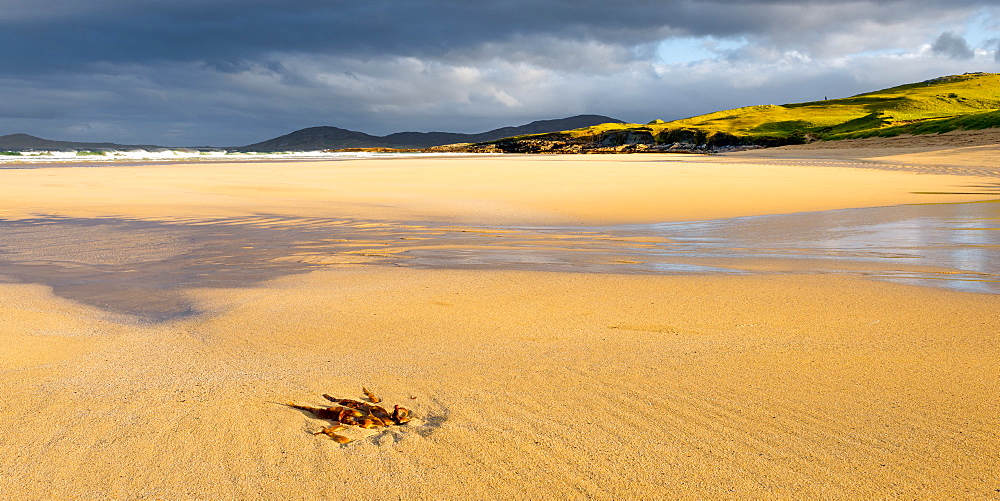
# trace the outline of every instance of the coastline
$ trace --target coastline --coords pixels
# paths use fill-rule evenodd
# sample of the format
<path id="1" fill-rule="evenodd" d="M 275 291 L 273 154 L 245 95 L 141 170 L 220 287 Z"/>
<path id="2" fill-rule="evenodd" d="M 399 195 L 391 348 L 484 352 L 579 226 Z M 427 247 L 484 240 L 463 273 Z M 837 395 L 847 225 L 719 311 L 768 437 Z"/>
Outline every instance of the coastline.
<path id="1" fill-rule="evenodd" d="M 324 269 L 227 287 L 183 287 L 178 290 L 198 314 L 157 323 L 64 299 L 38 283 L 0 283 L 0 331 L 9 342 L 0 352 L 0 379 L 9 391 L 0 408 L 0 453 L 9 458 L 0 489 L 26 497 L 171 498 L 476 498 L 501 496 L 734 498 L 991 497 L 999 490 L 997 389 L 1000 385 L 999 296 L 878 282 L 854 276 L 812 274 L 813 262 L 762 268 L 755 274 L 683 276 L 409 268 L 341 262 Z M 928 174 L 911 158 L 912 172 L 806 165 L 767 165 L 764 159 L 725 158 L 720 161 L 653 155 L 466 158 L 99 168 L 0 170 L 0 216 L 9 221 L 51 216 L 44 250 L 25 245 L 27 263 L 55 260 L 59 245 L 89 248 L 67 266 L 137 268 L 192 251 L 188 236 L 153 230 L 125 234 L 97 223 L 79 233 L 59 233 L 58 218 L 125 218 L 138 221 L 180 220 L 230 232 L 215 219 L 255 217 L 255 225 L 278 225 L 269 219 L 348 218 L 405 225 L 418 221 L 475 225 L 591 225 L 680 221 L 890 205 L 997 200 L 996 177 Z M 415 412 L 414 422 L 345 445 L 312 434 L 325 423 L 281 404 L 288 401 L 319 405 L 323 393 L 359 399 L 362 385 Z M 211 273 L 222 255 L 205 257 L 202 272 Z M 293 254 L 310 252 L 306 241 L 289 245 Z"/>
<path id="2" fill-rule="evenodd" d="M 288 162 L 216 164 L 208 165 L 181 163 L 148 167 L 0 169 L 0 217 L 13 219 L 37 216 L 162 218 L 167 217 L 224 217 L 268 214 L 291 217 L 340 217 L 397 221 L 432 221 L 475 224 L 520 224 L 593 225 L 682 221 L 918 203 L 965 202 L 998 198 L 994 177 L 935 174 L 915 172 L 830 166 L 779 165 L 765 160 L 726 158 L 715 161 L 700 156 L 638 154 L 607 156 L 564 155 L 344 160 L 332 162 Z"/>

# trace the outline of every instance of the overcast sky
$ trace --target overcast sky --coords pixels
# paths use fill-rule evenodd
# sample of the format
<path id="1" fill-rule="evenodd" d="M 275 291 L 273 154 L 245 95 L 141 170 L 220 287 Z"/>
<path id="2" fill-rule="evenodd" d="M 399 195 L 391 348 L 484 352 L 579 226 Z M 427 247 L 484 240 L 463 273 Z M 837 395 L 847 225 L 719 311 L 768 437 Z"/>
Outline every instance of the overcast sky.
<path id="1" fill-rule="evenodd" d="M 590 112 L 642 123 L 658 118 L 669 120 L 745 105 L 797 102 L 840 97 L 949 74 L 1000 70 L 1000 11 L 995 0 L 768 1 L 536 0 L 121 0 L 1 0 L 0 15 L 0 134 L 23 132 L 51 139 L 173 145 L 244 145 L 306 127 L 330 125 L 382 135 L 403 130 L 473 132 Z"/>

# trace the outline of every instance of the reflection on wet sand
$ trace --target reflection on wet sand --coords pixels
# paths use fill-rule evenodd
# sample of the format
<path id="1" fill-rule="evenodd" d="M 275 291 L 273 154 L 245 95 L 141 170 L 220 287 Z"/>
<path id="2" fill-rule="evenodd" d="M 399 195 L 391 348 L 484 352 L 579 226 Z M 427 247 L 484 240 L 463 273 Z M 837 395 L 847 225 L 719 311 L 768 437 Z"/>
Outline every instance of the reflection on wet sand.
<path id="1" fill-rule="evenodd" d="M 678 223 L 577 228 L 533 227 L 467 227 L 342 219 L 259 217 L 212 219 L 186 218 L 134 219 L 41 217 L 0 222 L 0 275 L 9 281 L 49 285 L 58 295 L 149 321 L 160 321 L 196 313 L 185 297 L 185 289 L 208 287 L 238 287 L 323 267 L 374 264 L 414 267 L 657 274 L 703 273 L 846 273 L 917 284 L 940 286 L 975 292 L 1000 293 L 1000 203 L 914 205 Z"/>

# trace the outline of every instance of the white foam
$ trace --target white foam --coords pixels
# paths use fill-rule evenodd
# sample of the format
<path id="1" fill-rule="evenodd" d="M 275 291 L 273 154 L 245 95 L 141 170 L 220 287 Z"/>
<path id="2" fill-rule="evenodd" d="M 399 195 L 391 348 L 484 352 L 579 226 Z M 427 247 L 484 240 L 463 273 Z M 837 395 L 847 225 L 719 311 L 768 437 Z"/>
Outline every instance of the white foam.
<path id="1" fill-rule="evenodd" d="M 158 161 L 226 161 L 267 160 L 300 159 L 337 160 L 380 158 L 446 156 L 467 155 L 463 153 L 437 153 L 335 152 L 316 151 L 263 153 L 220 150 L 207 150 L 203 151 L 186 149 L 152 150 L 139 150 L 65 151 L 30 150 L 9 154 L 0 153 L 0 164 L 75 163 L 102 163 Z"/>

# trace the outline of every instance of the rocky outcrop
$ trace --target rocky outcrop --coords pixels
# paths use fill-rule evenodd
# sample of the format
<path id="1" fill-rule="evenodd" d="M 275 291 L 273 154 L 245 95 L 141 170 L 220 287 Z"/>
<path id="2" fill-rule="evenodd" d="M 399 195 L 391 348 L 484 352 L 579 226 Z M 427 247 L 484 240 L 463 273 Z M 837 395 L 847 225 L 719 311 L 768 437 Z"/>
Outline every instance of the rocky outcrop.
<path id="1" fill-rule="evenodd" d="M 606 134 L 598 142 L 599 147 L 614 147 L 630 145 L 648 145 L 657 144 L 650 129 L 627 129 L 629 130 L 614 131 Z"/>
<path id="2" fill-rule="evenodd" d="M 649 126 L 601 132 L 593 135 L 574 137 L 566 133 L 555 133 L 516 137 L 481 143 L 468 143 L 448 145 L 430 149 L 436 151 L 487 153 L 539 153 L 582 154 L 658 152 L 669 153 L 706 153 L 795 144 L 803 141 L 797 138 L 740 137 L 722 133 L 708 133 L 695 129 L 676 129 L 656 131 Z"/>

